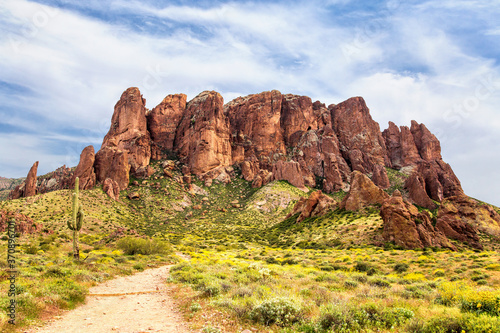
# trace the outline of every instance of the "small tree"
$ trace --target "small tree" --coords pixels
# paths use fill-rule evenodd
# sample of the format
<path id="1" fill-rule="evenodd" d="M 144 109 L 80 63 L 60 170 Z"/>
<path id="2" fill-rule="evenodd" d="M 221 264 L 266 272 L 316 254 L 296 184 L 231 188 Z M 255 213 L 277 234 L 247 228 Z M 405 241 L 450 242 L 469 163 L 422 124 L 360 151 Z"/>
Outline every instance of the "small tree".
<path id="1" fill-rule="evenodd" d="M 72 209 L 72 215 L 71 219 L 67 221 L 68 228 L 73 231 L 73 255 L 74 259 L 79 260 L 79 248 L 78 244 L 79 232 L 82 228 L 84 215 L 82 208 L 79 204 L 78 200 L 79 192 L 79 179 L 80 178 L 76 177 L 75 182 L 75 187 L 74 191 L 72 195 L 73 202 Z"/>

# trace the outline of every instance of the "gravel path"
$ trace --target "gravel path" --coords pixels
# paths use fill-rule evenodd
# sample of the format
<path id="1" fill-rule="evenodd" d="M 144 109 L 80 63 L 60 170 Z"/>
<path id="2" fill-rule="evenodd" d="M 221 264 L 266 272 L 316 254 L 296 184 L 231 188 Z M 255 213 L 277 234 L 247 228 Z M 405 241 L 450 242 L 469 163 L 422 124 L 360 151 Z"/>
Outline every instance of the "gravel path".
<path id="1" fill-rule="evenodd" d="M 56 332 L 67 333 L 89 333 L 112 332 L 126 333 L 153 332 L 185 333 L 192 332 L 176 310 L 174 303 L 167 293 L 165 281 L 168 276 L 171 265 L 150 269 L 130 276 L 120 277 L 91 288 L 85 304 L 73 310 L 66 312 L 61 316 L 41 327 L 31 329 L 28 333 L 52 333 Z"/>

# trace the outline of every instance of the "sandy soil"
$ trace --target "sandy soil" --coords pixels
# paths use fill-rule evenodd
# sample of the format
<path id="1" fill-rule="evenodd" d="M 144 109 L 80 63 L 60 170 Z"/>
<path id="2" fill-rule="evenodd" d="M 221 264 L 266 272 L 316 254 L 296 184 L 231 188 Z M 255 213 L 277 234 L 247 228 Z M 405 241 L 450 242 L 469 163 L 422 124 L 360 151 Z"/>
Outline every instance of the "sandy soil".
<path id="1" fill-rule="evenodd" d="M 126 333 L 151 332 L 187 333 L 192 332 L 182 318 L 181 314 L 176 311 L 174 302 L 167 293 L 167 288 L 165 281 L 169 273 L 170 266 L 164 266 L 157 268 L 149 269 L 131 276 L 121 277 L 111 280 L 91 288 L 85 304 L 73 310 L 66 312 L 61 316 L 41 327 L 33 328 L 26 332 L 33 333 L 52 333 L 56 332 L 73 333 L 89 333 L 112 332 Z"/>

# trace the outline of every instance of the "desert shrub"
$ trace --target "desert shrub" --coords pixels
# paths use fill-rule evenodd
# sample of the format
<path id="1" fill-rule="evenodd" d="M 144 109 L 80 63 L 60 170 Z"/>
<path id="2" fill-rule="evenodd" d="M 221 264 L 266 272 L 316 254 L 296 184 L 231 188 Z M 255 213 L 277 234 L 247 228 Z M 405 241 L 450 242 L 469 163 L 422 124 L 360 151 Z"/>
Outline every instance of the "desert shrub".
<path id="1" fill-rule="evenodd" d="M 391 284 L 387 281 L 380 278 L 376 278 L 369 281 L 368 282 L 370 285 L 378 287 L 387 288 L 391 287 Z"/>
<path id="2" fill-rule="evenodd" d="M 197 312 L 201 310 L 202 308 L 200 304 L 195 302 L 196 303 L 192 303 L 189 309 L 190 309 L 191 312 Z"/>
<path id="3" fill-rule="evenodd" d="M 119 249 L 123 250 L 124 254 L 131 255 L 140 254 L 144 255 L 157 254 L 169 253 L 171 250 L 170 245 L 165 242 L 154 239 L 145 239 L 134 237 L 128 237 L 121 238 L 117 243 Z"/>
<path id="4" fill-rule="evenodd" d="M 205 326 L 202 330 L 203 333 L 221 333 L 220 329 L 216 327 L 208 326 L 206 328 Z"/>
<path id="5" fill-rule="evenodd" d="M 407 271 L 409 267 L 409 265 L 405 263 L 397 263 L 394 267 L 394 271 L 396 271 L 398 273 L 403 273 Z"/>
<path id="6" fill-rule="evenodd" d="M 417 320 L 408 325 L 407 330 L 414 333 L 460 333 L 464 332 L 471 333 L 483 333 L 487 332 L 492 333 L 500 333 L 500 318 L 482 314 L 481 315 L 467 314 L 456 316 L 449 314 L 442 314 L 438 317 L 432 318 L 425 322 Z"/>
<path id="7" fill-rule="evenodd" d="M 250 314 L 251 319 L 268 326 L 272 324 L 276 324 L 279 326 L 287 326 L 299 320 L 300 318 L 301 306 L 296 301 L 289 298 L 281 297 L 277 297 L 266 300 L 254 307 Z"/>
<path id="8" fill-rule="evenodd" d="M 460 302 L 460 306 L 461 310 L 466 312 L 483 313 L 498 316 L 500 315 L 500 292 L 496 291 L 482 290 L 477 291 L 470 291 L 462 295 Z"/>
<path id="9" fill-rule="evenodd" d="M 344 282 L 344 286 L 348 289 L 353 289 L 357 287 L 358 285 L 359 284 L 355 281 L 351 280 L 347 280 Z"/>
<path id="10" fill-rule="evenodd" d="M 361 306 L 341 304 L 330 304 L 321 308 L 318 323 L 318 327 L 323 330 L 331 330 L 335 332 L 353 332 L 362 331 L 366 328 L 373 327 L 390 328 L 401 325 L 410 319 L 414 317 L 414 313 L 410 310 L 403 308 L 389 308 L 373 303 L 368 303 Z"/>

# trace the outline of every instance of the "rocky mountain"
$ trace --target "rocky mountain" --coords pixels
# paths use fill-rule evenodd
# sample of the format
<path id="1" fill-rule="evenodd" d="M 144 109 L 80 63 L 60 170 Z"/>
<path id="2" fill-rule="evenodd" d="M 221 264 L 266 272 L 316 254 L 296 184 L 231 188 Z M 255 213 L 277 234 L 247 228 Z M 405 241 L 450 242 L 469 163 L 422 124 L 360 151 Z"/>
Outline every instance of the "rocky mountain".
<path id="1" fill-rule="evenodd" d="M 411 126 L 396 126 L 393 122 L 382 132 L 378 123 L 373 120 L 363 98 L 355 97 L 338 104 L 327 106 L 319 101 L 313 102 L 309 97 L 282 93 L 275 90 L 237 98 L 225 104 L 221 94 L 206 90 L 188 102 L 185 94 L 169 95 L 157 106 L 149 110 L 138 88 L 128 88 L 115 106 L 110 128 L 99 151 L 95 153 L 93 147 L 86 147 L 81 154 L 80 162 L 74 171 L 64 167 L 49 179 L 37 182 L 36 173 L 38 162 L 31 169 L 25 182 L 11 193 L 11 199 L 55 189 L 68 188 L 78 176 L 83 190 L 103 183 L 106 193 L 118 200 L 118 192 L 129 187 L 130 177 L 145 178 L 154 172 L 150 165 L 152 161 L 163 160 L 175 155 L 181 163 L 184 182 L 190 183 L 192 176 L 210 185 L 214 179 L 227 184 L 235 174 L 234 169 L 240 170 L 242 178 L 252 183 L 252 187 L 260 187 L 274 180 L 284 180 L 307 191 L 307 187 L 321 189 L 323 193 L 315 192 L 314 197 L 302 199 L 294 210 L 299 216 L 298 222 L 315 215 L 334 205 L 346 210 L 356 211 L 374 205 L 380 207 L 384 225 L 383 240 L 408 248 L 431 246 L 456 248 L 449 240 L 465 243 L 480 249 L 479 232 L 485 232 L 500 238 L 500 215 L 492 208 L 467 197 L 451 167 L 442 160 L 440 141 L 422 124 L 412 121 Z M 392 186 L 387 170 L 398 170 L 406 179 L 402 188 L 390 195 L 388 189 Z M 343 201 L 338 203 L 326 199 L 325 193 L 334 193 L 340 191 L 348 192 Z"/>

